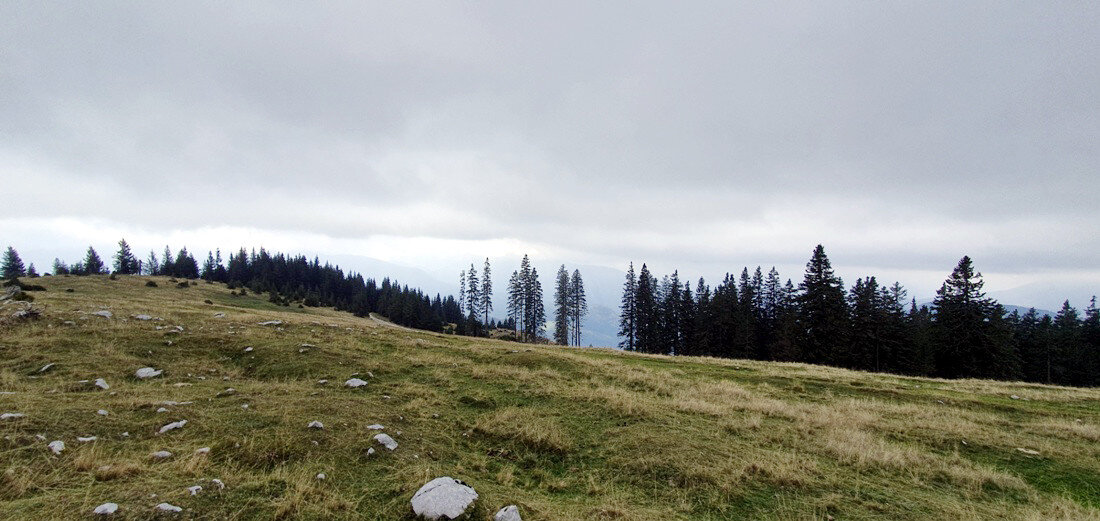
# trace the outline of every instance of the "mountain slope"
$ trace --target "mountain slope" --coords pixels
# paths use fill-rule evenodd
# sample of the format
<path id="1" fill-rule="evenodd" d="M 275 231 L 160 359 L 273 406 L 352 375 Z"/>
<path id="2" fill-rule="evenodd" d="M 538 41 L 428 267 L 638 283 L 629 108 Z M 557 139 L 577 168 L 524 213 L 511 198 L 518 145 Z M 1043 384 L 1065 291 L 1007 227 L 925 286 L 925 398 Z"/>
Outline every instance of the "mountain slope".
<path id="1" fill-rule="evenodd" d="M 626 519 L 1074 519 L 1100 519 L 1100 391 L 972 380 L 948 381 L 865 374 L 806 365 L 637 355 L 610 350 L 533 346 L 407 331 L 326 309 L 278 308 L 259 296 L 234 296 L 222 285 L 201 283 L 181 289 L 158 277 L 158 287 L 145 287 L 146 277 L 52 277 L 38 280 L 48 291 L 32 293 L 43 318 L 29 321 L 9 319 L 16 304 L 5 305 L 0 333 L 0 392 L 0 412 L 25 415 L 0 421 L 0 519 L 87 519 L 101 502 L 119 503 L 118 519 L 147 519 L 161 501 L 184 507 L 181 519 L 410 519 L 409 498 L 431 478 L 449 475 L 471 484 L 481 496 L 473 519 L 486 520 L 502 505 L 518 504 L 525 520 Z M 392 453 L 373 440 L 377 423 L 400 444 Z M 148 365 L 165 373 L 142 381 L 133 373 Z M 354 375 L 370 383 L 352 390 L 340 384 Z M 45 445 L 63 440 L 66 450 L 54 456 Z M 157 434 L 166 424 L 184 420 L 184 427 Z M 150 456 L 161 449 L 174 453 L 162 461 Z M 98 377 L 111 386 L 106 391 L 91 384 Z M 322 421 L 324 430 L 306 428 L 310 421 Z M 93 314 L 106 308 L 111 319 Z"/>

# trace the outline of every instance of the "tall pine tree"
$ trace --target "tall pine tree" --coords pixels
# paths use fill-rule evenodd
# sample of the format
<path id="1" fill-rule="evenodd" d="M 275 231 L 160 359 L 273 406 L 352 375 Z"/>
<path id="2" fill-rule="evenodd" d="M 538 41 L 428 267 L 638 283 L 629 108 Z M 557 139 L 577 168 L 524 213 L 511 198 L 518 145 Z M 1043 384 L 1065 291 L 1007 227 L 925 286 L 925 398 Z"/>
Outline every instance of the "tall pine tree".
<path id="1" fill-rule="evenodd" d="M 804 280 L 799 286 L 800 293 L 798 299 L 800 311 L 798 315 L 799 344 L 803 361 L 813 363 L 836 364 L 847 347 L 848 341 L 848 309 L 846 303 L 842 280 L 834 274 L 831 264 L 825 253 L 823 246 L 819 245 L 815 248 L 812 258 L 807 264 Z"/>
<path id="2" fill-rule="evenodd" d="M 623 294 L 621 299 L 620 320 L 620 324 L 618 336 L 623 339 L 619 342 L 619 347 L 628 351 L 636 351 L 636 345 L 637 326 L 636 295 L 637 281 L 632 261 L 629 266 L 623 288 Z"/>

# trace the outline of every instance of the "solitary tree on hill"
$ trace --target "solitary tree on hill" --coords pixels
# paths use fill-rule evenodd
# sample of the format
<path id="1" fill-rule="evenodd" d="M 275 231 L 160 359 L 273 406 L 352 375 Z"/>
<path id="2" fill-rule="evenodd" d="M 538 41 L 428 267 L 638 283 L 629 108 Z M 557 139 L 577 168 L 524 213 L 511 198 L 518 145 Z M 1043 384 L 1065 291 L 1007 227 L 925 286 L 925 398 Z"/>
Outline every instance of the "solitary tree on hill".
<path id="1" fill-rule="evenodd" d="M 12 246 L 8 246 L 3 259 L 2 265 L 0 265 L 0 272 L 3 278 L 8 279 L 19 277 L 25 275 L 25 268 L 23 262 L 17 252 Z"/>

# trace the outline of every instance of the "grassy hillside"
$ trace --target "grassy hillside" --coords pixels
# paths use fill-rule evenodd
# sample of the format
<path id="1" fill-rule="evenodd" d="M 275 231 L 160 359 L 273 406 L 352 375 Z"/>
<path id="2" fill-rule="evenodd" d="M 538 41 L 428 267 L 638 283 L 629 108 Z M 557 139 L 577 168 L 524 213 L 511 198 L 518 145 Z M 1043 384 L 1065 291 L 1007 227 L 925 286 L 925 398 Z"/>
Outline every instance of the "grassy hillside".
<path id="1" fill-rule="evenodd" d="M 502 505 L 518 504 L 525 520 L 632 519 L 1100 519 L 1100 391 L 972 380 L 950 381 L 872 375 L 805 365 L 637 355 L 608 350 L 543 347 L 412 332 L 330 310 L 276 307 L 261 296 L 234 296 L 223 286 L 203 283 L 182 289 L 158 277 L 159 287 L 145 287 L 146 277 L 37 278 L 49 291 L 32 293 L 43 318 L 0 326 L 0 413 L 26 415 L 0 421 L 0 519 L 88 519 L 96 505 L 110 501 L 122 506 L 115 518 L 146 519 L 160 501 L 186 508 L 178 519 L 411 519 L 409 499 L 421 484 L 444 474 L 466 481 L 482 495 L 474 519 L 486 520 Z M 372 440 L 376 422 L 400 443 L 393 453 Z M 133 372 L 145 365 L 165 370 L 161 377 L 138 381 Z M 355 374 L 370 384 L 350 390 L 341 384 Z M 158 435 L 162 425 L 187 419 L 185 427 Z M 46 445 L 62 439 L 67 449 L 55 456 Z M 109 391 L 77 382 L 105 378 Z M 161 449 L 175 454 L 163 461 L 150 456 Z M 266 320 L 283 320 L 282 327 L 256 325 Z M 324 430 L 306 429 L 312 420 L 324 422 Z M 136 321 L 137 313 L 164 319 Z M 112 319 L 90 314 L 110 309 Z"/>

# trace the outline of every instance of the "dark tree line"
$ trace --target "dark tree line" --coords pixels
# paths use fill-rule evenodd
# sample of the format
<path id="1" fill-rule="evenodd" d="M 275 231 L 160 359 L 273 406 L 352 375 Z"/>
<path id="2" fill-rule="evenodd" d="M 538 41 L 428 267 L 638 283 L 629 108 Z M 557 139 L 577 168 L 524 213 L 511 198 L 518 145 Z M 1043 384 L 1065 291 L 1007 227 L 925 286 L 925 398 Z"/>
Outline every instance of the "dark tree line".
<path id="1" fill-rule="evenodd" d="M 1034 309 L 1023 315 L 1005 313 L 1004 307 L 984 294 L 982 275 L 975 271 L 970 257 L 963 257 L 939 290 L 931 306 L 917 306 L 900 284 L 883 285 L 874 277 L 860 278 L 849 288 L 836 276 L 822 246 L 817 246 L 797 287 L 788 279 L 783 283 L 774 267 L 765 275 L 759 267 L 751 274 L 746 267 L 738 277 L 729 274 L 713 288 L 700 278 L 694 289 L 675 272 L 658 280 L 644 263 L 636 274 L 631 263 L 624 286 L 620 317 L 620 348 L 649 353 L 807 362 L 863 370 L 952 378 L 992 378 L 1087 386 L 1100 385 L 1100 315 L 1094 299 L 1082 315 L 1067 302 L 1055 317 L 1040 317 Z"/>
<path id="2" fill-rule="evenodd" d="M 442 331 L 445 324 L 462 322 L 463 313 L 453 296 L 427 295 L 417 288 L 409 288 L 385 277 L 380 283 L 356 273 L 345 273 L 337 266 L 304 257 L 268 252 L 264 249 L 248 252 L 243 248 L 223 263 L 220 251 L 210 252 L 201 266 L 185 247 L 174 254 L 167 245 L 160 258 L 152 251 L 144 262 L 136 258 L 125 240 L 121 240 L 110 270 L 91 246 L 84 260 L 71 266 L 58 259 L 54 260 L 53 275 L 88 275 L 112 273 L 120 275 L 158 275 L 225 283 L 232 289 L 257 293 L 269 293 L 269 301 L 288 306 L 292 303 L 312 307 L 331 307 L 365 317 L 372 312 L 382 314 L 397 324 L 432 331 Z M 9 247 L 2 264 L 4 277 L 30 275 L 22 271 L 22 262 L 13 248 Z"/>

